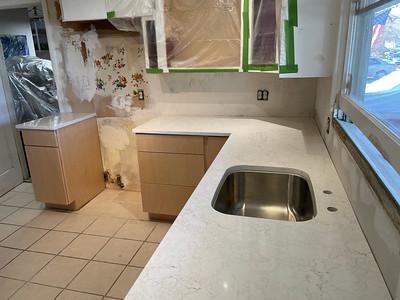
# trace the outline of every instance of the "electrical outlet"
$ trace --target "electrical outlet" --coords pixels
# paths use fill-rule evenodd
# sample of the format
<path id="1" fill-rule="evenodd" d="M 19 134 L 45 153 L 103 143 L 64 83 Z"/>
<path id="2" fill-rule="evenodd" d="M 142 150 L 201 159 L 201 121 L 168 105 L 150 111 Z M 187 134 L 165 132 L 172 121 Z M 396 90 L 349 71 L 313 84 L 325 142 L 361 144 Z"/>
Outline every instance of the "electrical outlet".
<path id="1" fill-rule="evenodd" d="M 262 90 L 258 90 L 257 93 L 257 100 L 263 100 L 263 91 Z"/>
<path id="2" fill-rule="evenodd" d="M 138 95 L 138 99 L 142 101 L 144 100 L 144 90 L 140 89 L 138 90 L 137 91 Z"/>
<path id="3" fill-rule="evenodd" d="M 265 90 L 262 91 L 262 96 L 263 94 L 262 99 L 262 100 L 267 101 L 269 98 L 269 91 L 265 89 Z"/>

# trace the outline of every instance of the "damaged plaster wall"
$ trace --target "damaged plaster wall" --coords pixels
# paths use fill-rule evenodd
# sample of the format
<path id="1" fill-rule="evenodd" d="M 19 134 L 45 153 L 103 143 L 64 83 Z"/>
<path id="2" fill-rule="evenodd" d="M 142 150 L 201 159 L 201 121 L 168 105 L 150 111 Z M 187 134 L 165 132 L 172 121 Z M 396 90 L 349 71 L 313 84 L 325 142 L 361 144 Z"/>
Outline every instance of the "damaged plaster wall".
<path id="1" fill-rule="evenodd" d="M 142 40 L 140 34 L 106 30 L 81 31 L 68 29 L 61 26 L 59 12 L 55 0 L 47 0 L 52 37 L 56 44 L 55 54 L 57 63 L 57 87 L 61 89 L 63 106 L 74 112 L 89 112 L 93 111 L 97 112 L 104 168 L 114 176 L 120 174 L 127 190 L 140 190 L 138 171 L 137 152 L 135 138 L 131 131 L 135 127 L 154 117 L 161 115 L 199 115 L 257 117 L 268 116 L 309 117 L 313 116 L 317 80 L 313 79 L 279 79 L 277 75 L 249 73 L 169 74 L 145 74 L 145 64 Z M 256 101 L 257 89 L 268 89 L 270 93 L 270 101 Z M 144 90 L 145 100 L 139 101 L 137 95 L 138 89 Z"/>

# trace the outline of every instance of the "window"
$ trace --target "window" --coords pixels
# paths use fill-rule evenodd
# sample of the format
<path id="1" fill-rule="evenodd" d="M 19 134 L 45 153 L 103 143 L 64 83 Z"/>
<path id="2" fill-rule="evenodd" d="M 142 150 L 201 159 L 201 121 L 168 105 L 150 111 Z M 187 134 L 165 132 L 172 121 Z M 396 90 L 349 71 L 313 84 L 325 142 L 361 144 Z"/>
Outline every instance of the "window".
<path id="1" fill-rule="evenodd" d="M 398 172 L 400 172 L 400 0 L 393 0 L 367 1 L 363 0 L 353 4 L 349 30 L 347 57 L 344 88 L 340 98 L 340 105 L 343 110 L 350 118 L 364 133 Z"/>

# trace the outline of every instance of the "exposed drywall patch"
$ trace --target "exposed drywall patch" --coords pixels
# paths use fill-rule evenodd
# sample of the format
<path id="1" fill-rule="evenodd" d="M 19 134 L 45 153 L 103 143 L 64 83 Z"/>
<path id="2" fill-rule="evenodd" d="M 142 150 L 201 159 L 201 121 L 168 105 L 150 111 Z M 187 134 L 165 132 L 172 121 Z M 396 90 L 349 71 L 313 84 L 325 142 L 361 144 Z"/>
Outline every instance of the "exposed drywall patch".
<path id="1" fill-rule="evenodd" d="M 65 59 L 65 67 L 68 78 L 71 83 L 73 92 L 81 100 L 91 101 L 95 95 L 96 91 L 96 68 L 95 68 L 93 55 L 94 51 L 99 44 L 97 34 L 94 30 L 84 33 L 74 33 L 69 30 L 69 31 L 64 32 L 64 38 L 63 47 Z"/>
<path id="2" fill-rule="evenodd" d="M 109 125 L 105 125 L 100 128 L 100 138 L 102 145 L 106 148 L 118 150 L 124 150 L 128 147 L 130 142 L 128 134 L 123 128 L 120 128 Z"/>
<path id="3" fill-rule="evenodd" d="M 135 127 L 135 123 L 130 118 L 119 118 L 113 117 L 111 118 L 98 118 L 98 123 L 104 169 L 109 171 L 112 177 L 114 177 L 118 174 L 122 176 L 122 181 L 125 185 L 124 189 L 139 191 L 140 189 L 140 184 L 138 170 L 138 165 L 136 145 L 134 136 L 131 131 Z M 115 186 L 108 186 L 113 188 Z"/>

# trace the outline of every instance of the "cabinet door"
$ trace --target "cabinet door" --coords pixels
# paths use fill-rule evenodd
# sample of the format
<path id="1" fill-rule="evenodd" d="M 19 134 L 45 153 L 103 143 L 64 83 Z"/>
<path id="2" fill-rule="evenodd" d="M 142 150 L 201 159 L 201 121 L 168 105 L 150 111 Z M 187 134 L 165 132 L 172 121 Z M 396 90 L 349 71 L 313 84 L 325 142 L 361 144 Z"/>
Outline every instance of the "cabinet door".
<path id="1" fill-rule="evenodd" d="M 84 0 L 86 1 L 78 0 L 61 0 L 61 4 L 62 16 L 63 21 L 75 21 L 96 20 L 107 19 L 105 0 Z"/>
<path id="2" fill-rule="evenodd" d="M 164 10 L 165 37 L 167 60 L 168 68 L 185 68 L 240 68 L 241 40 L 241 0 L 220 1 L 208 0 L 201 1 L 193 0 L 182 1 L 164 0 Z"/>
<path id="3" fill-rule="evenodd" d="M 60 155 L 58 148 L 29 146 L 25 146 L 26 153 L 31 175 L 34 190 L 37 200 L 47 203 L 65 205 L 70 203 L 67 196 L 65 186 Z"/>
<path id="4" fill-rule="evenodd" d="M 164 215 L 177 216 L 193 192 L 195 188 L 194 187 L 176 186 L 170 185 L 148 184 L 142 184 L 141 187 L 143 210 L 150 213 Z"/>

